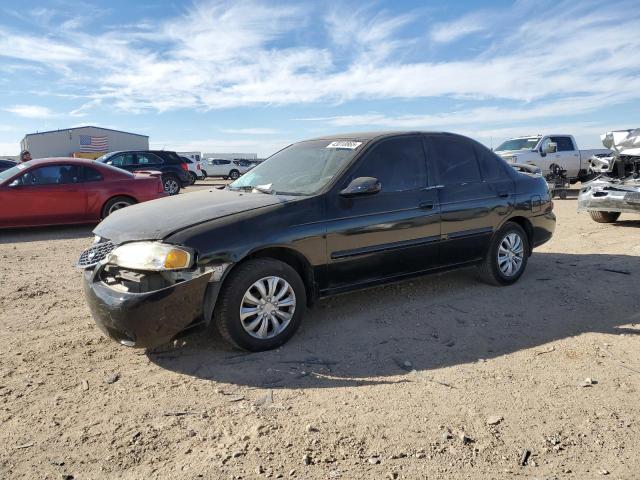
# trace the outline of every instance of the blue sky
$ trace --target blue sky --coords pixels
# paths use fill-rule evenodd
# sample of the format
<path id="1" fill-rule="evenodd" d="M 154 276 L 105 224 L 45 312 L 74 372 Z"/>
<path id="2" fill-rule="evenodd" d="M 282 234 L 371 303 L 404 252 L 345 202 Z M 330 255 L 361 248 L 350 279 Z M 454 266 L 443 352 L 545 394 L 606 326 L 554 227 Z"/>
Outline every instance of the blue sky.
<path id="1" fill-rule="evenodd" d="M 262 157 L 293 141 L 329 133 L 365 130 L 412 129 L 452 131 L 467 134 L 491 146 L 510 136 L 544 132 L 574 134 L 583 148 L 599 147 L 599 135 L 607 130 L 640 127 L 640 9 L 637 1 L 384 1 L 372 2 L 230 1 L 200 0 L 180 2 L 51 0 L 44 2 L 4 0 L 0 5 L 0 154 L 18 154 L 18 143 L 25 133 L 81 125 L 97 125 L 150 135 L 151 147 L 181 150 L 258 152 Z"/>

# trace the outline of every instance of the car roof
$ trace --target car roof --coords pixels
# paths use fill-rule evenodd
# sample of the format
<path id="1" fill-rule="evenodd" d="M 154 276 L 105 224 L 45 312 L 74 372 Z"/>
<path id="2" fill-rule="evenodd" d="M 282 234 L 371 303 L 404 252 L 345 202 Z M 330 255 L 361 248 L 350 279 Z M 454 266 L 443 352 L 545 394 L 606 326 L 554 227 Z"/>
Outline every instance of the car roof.
<path id="1" fill-rule="evenodd" d="M 85 165 L 92 164 L 94 160 L 88 159 L 68 157 L 50 157 L 48 158 L 43 158 L 31 160 L 27 162 L 23 162 L 30 166 L 34 166 L 52 164 L 60 163 L 62 162 L 75 165 Z"/>
<path id="2" fill-rule="evenodd" d="M 340 134 L 336 134 L 318 137 L 306 140 L 357 140 L 368 141 L 381 138 L 395 136 L 415 134 L 447 134 L 456 135 L 449 132 L 435 131 L 366 131 L 364 132 L 352 132 Z"/>

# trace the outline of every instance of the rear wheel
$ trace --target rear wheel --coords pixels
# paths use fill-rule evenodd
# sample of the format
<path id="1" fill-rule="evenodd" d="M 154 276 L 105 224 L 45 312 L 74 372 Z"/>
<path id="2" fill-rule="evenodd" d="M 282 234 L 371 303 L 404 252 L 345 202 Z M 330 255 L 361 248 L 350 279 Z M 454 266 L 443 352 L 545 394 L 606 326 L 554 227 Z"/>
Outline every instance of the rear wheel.
<path id="1" fill-rule="evenodd" d="M 129 197 L 119 196 L 120 197 L 115 197 L 107 201 L 103 207 L 102 212 L 102 218 L 105 218 L 110 215 L 116 211 L 134 204 L 136 203 L 135 200 Z"/>
<path id="2" fill-rule="evenodd" d="M 206 171 L 205 170 L 201 170 L 202 176 L 203 174 L 203 179 L 206 179 L 207 177 L 208 176 Z"/>
<path id="3" fill-rule="evenodd" d="M 196 184 L 195 183 L 197 179 L 197 175 L 193 172 L 190 171 L 188 172 L 190 180 L 190 185 Z"/>
<path id="4" fill-rule="evenodd" d="M 229 174 L 229 178 L 230 178 L 233 180 L 235 180 L 239 178 L 240 177 L 240 173 L 239 171 L 234 169 L 235 170 L 231 170 Z"/>
<path id="5" fill-rule="evenodd" d="M 621 214 L 620 212 L 595 211 L 589 211 L 590 215 L 592 219 L 596 222 L 601 223 L 613 223 L 617 221 Z"/>
<path id="6" fill-rule="evenodd" d="M 304 284 L 296 271 L 286 263 L 273 259 L 260 259 L 250 260 L 234 268 L 222 287 L 214 313 L 214 323 L 224 339 L 239 348 L 251 351 L 261 351 L 276 348 L 288 341 L 298 328 L 306 309 L 306 294 Z"/>
<path id="7" fill-rule="evenodd" d="M 516 282 L 524 272 L 527 264 L 529 253 L 529 240 L 525 231 L 518 224 L 511 222 L 507 222 L 504 226 L 499 229 L 494 236 L 485 259 L 479 267 L 479 273 L 482 280 L 487 283 L 498 286 L 506 285 L 510 285 Z"/>
<path id="8" fill-rule="evenodd" d="M 178 194 L 181 188 L 180 183 L 177 177 L 173 175 L 162 175 L 162 179 L 164 191 L 170 195 L 174 195 Z"/>

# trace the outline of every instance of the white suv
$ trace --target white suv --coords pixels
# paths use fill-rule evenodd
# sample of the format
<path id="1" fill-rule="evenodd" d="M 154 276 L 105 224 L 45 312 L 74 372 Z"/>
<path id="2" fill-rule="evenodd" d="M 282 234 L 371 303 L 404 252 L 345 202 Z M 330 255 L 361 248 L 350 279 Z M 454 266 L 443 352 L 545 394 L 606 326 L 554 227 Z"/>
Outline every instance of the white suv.
<path id="1" fill-rule="evenodd" d="M 235 180 L 252 168 L 248 161 L 244 160 L 231 160 L 208 158 L 206 160 L 207 164 L 206 169 L 208 176 L 217 177 L 221 177 L 225 179 L 229 178 Z"/>
<path id="2" fill-rule="evenodd" d="M 207 175 L 206 171 L 202 170 L 201 162 L 192 159 L 185 156 L 180 156 L 181 159 L 187 164 L 189 172 L 189 176 L 191 180 L 191 185 L 193 185 L 197 179 L 201 179 L 199 180 L 205 179 Z"/>

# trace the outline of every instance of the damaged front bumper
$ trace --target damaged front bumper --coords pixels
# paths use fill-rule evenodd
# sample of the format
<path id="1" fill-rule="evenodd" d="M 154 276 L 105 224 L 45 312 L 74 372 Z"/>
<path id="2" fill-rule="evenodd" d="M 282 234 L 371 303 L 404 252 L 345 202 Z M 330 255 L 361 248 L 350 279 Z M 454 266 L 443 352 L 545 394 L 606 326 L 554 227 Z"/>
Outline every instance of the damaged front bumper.
<path id="1" fill-rule="evenodd" d="M 206 308 L 205 301 L 210 281 L 215 273 L 211 270 L 205 271 L 183 272 L 172 277 L 146 279 L 136 278 L 146 273 L 125 271 L 112 266 L 101 264 L 93 268 L 84 271 L 83 285 L 85 294 L 91 313 L 99 328 L 108 336 L 126 346 L 145 348 L 151 348 L 168 342 L 184 331 L 203 323 L 203 315 Z M 128 284 L 139 285 L 133 288 Z"/>
<path id="2" fill-rule="evenodd" d="M 640 179 L 632 179 L 622 180 L 606 177 L 601 177 L 584 185 L 579 194 L 578 199 L 578 211 L 600 211 L 626 213 L 632 213 L 636 214 L 640 213 Z"/>

